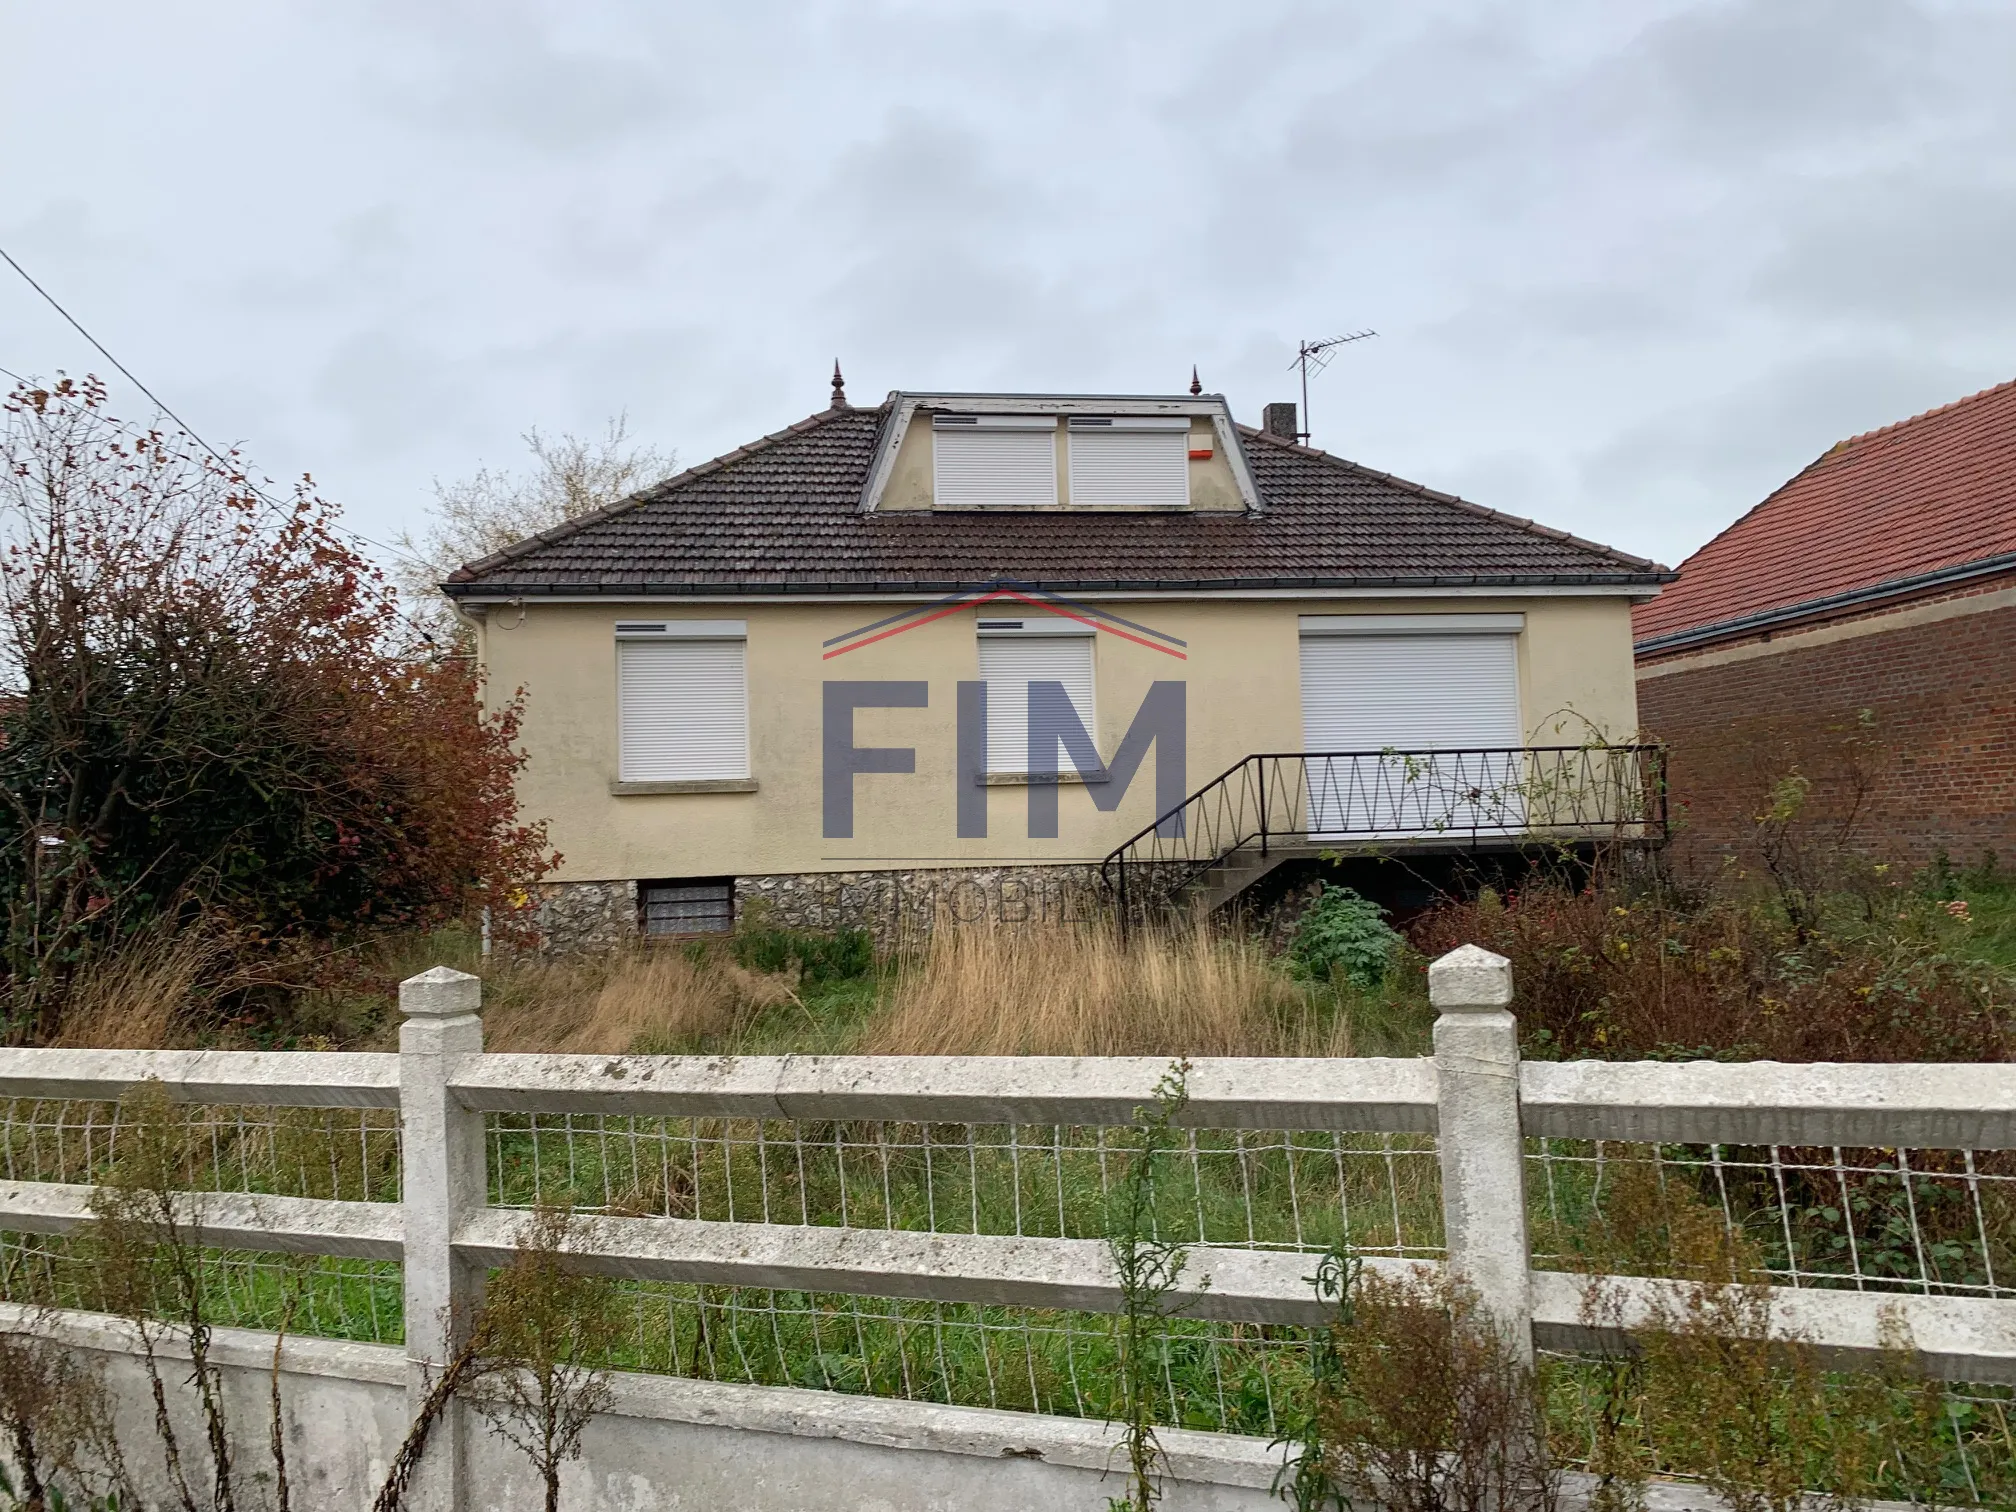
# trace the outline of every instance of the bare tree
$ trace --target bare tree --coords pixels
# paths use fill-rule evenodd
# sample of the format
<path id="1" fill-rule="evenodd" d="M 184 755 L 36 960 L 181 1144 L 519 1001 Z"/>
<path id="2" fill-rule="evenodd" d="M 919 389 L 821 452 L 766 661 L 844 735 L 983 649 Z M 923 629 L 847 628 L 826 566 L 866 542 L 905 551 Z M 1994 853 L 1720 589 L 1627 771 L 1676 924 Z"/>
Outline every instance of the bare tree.
<path id="1" fill-rule="evenodd" d="M 437 584 L 455 569 L 530 536 L 617 501 L 674 472 L 677 454 L 631 440 L 626 414 L 612 417 L 599 437 L 581 437 L 566 431 L 552 439 L 534 427 L 523 438 L 533 461 L 516 470 L 484 467 L 458 482 L 435 482 L 435 499 L 427 526 L 417 535 L 402 531 L 396 544 L 413 558 L 398 565 L 393 578 L 414 611 L 452 630 L 454 616 L 438 593 Z"/>

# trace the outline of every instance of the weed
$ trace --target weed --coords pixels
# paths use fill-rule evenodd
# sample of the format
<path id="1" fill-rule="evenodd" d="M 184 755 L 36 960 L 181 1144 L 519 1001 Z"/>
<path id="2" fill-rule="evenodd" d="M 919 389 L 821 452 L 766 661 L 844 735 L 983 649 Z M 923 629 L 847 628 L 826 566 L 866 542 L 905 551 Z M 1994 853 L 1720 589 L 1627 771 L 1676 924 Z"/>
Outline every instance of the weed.
<path id="1" fill-rule="evenodd" d="M 1334 1361 L 1318 1393 L 1325 1459 L 1347 1504 L 1376 1504 L 1396 1512 L 1553 1512 L 1560 1483 L 1536 1441 L 1540 1404 L 1534 1372 L 1517 1356 L 1466 1283 L 1445 1273 L 1430 1278 L 1362 1272 L 1355 1277 L 1349 1323 L 1332 1326 Z"/>
<path id="2" fill-rule="evenodd" d="M 120 1132 L 112 1159 L 92 1193 L 88 1246 L 95 1260 L 103 1307 L 127 1320 L 136 1332 L 154 1406 L 154 1421 L 170 1483 L 185 1512 L 197 1512 L 199 1503 L 171 1413 L 159 1356 L 159 1344 L 169 1335 L 179 1336 L 190 1354 L 190 1380 L 199 1404 L 209 1473 L 205 1502 L 215 1512 L 234 1512 L 236 1495 L 220 1373 L 210 1359 L 210 1254 L 199 1241 L 203 1198 L 188 1191 L 194 1151 L 171 1096 L 159 1081 L 147 1081 L 120 1098 Z"/>
<path id="3" fill-rule="evenodd" d="M 539 1050 L 569 1053 L 621 1053 L 641 1048 L 657 1052 L 736 1048 L 758 1016 L 773 1006 L 798 1002 L 789 977 L 756 973 L 718 951 L 639 948 L 602 958 L 519 963 L 509 989 L 485 1004 L 486 1042 L 495 1050 Z"/>
<path id="4" fill-rule="evenodd" d="M 112 1432 L 112 1409 L 98 1367 L 41 1334 L 45 1313 L 31 1314 L 22 1327 L 0 1332 L 0 1430 L 19 1485 L 0 1467 L 0 1492 L 18 1512 L 57 1512 L 72 1500 L 65 1487 L 81 1490 L 86 1505 L 94 1507 L 130 1498 L 123 1460 Z"/>
<path id="5" fill-rule="evenodd" d="M 1167 1155 L 1177 1142 L 1174 1125 L 1188 1101 L 1189 1061 L 1180 1059 L 1156 1082 L 1153 1105 L 1136 1110 L 1134 1140 L 1123 1175 L 1108 1195 L 1108 1245 L 1122 1294 L 1122 1308 L 1114 1317 L 1119 1415 L 1128 1461 L 1129 1495 L 1108 1500 L 1109 1512 L 1148 1512 L 1161 1497 L 1156 1468 L 1163 1458 L 1154 1427 L 1157 1377 L 1167 1365 L 1168 1340 L 1162 1328 L 1187 1258 L 1187 1247 L 1163 1237 L 1164 1225 L 1159 1220 Z"/>
<path id="6" fill-rule="evenodd" d="M 597 1366 L 620 1345 L 625 1319 L 613 1284 L 568 1268 L 564 1252 L 591 1239 L 590 1224 L 561 1207 L 536 1210 L 519 1233 L 512 1260 L 490 1279 L 477 1334 L 484 1356 L 469 1396 L 496 1436 L 530 1457 L 543 1483 L 545 1512 L 558 1512 L 560 1467 L 578 1453 L 581 1436 L 591 1419 L 611 1403 L 605 1372 Z"/>
<path id="7" fill-rule="evenodd" d="M 1627 1310 L 1619 1274 L 1676 1276 L 1682 1285 L 1654 1295 L 1649 1315 L 1640 1321 L 1629 1346 L 1596 1362 L 1597 1399 L 1590 1463 L 1603 1507 L 1630 1512 L 1642 1507 L 1645 1479 L 1654 1468 L 1696 1477 L 1717 1493 L 1732 1512 L 1792 1512 L 1817 1494 L 1832 1507 L 1857 1507 L 1889 1479 L 1924 1485 L 1938 1458 L 1942 1390 L 1910 1369 L 1911 1342 L 1894 1320 L 1885 1327 L 1886 1357 L 1878 1369 L 1836 1381 L 1826 1375 L 1815 1349 L 1774 1320 L 1772 1289 L 1757 1248 L 1684 1181 L 1662 1180 L 1656 1162 L 1625 1159 L 1612 1164 L 1601 1207 L 1583 1228 L 1584 1323 L 1618 1335 Z"/>
<path id="8" fill-rule="evenodd" d="M 873 940 L 867 929 L 841 929 L 830 934 L 766 927 L 738 931 L 731 945 L 736 962 L 753 971 L 779 975 L 795 972 L 803 985 L 859 979 L 870 974 L 876 965 Z"/>
<path id="9" fill-rule="evenodd" d="M 1293 1446 L 1295 1451 L 1276 1474 L 1269 1489 L 1300 1512 L 1351 1512 L 1351 1506 L 1338 1483 L 1338 1465 L 1324 1435 L 1322 1405 L 1345 1389 L 1342 1357 L 1338 1348 L 1338 1336 L 1349 1333 L 1355 1323 L 1356 1290 L 1363 1263 L 1341 1246 L 1325 1254 L 1310 1282 L 1318 1299 L 1336 1309 L 1331 1325 L 1315 1331 L 1310 1343 L 1310 1381 L 1284 1433 L 1271 1447 Z"/>
<path id="10" fill-rule="evenodd" d="M 1405 939 L 1385 921 L 1383 909 L 1347 887 L 1319 883 L 1319 894 L 1298 922 L 1289 949 L 1290 958 L 1303 973 L 1317 980 L 1340 979 L 1363 990 L 1380 987 Z"/>
<path id="11" fill-rule="evenodd" d="M 1430 955 L 1470 942 L 1509 957 L 1520 988 L 1522 1049 L 1544 1058 L 1765 1058 L 1789 1061 L 1995 1061 L 2016 1057 L 2016 989 L 2007 977 L 1943 949 L 1940 934 L 1953 926 L 1925 918 L 1900 887 L 1881 931 L 1843 918 L 1824 929 L 1801 932 L 1768 905 L 1726 894 L 1691 903 L 1668 894 L 1608 888 L 1573 891 L 1559 884 L 1537 883 L 1513 898 L 1444 905 L 1415 926 L 1415 945 Z"/>
<path id="12" fill-rule="evenodd" d="M 422 1404 L 390 1462 L 386 1478 L 372 1504 L 372 1512 L 400 1512 L 437 1425 L 466 1389 L 474 1384 L 483 1367 L 482 1342 L 475 1328 L 466 1330 L 461 1344 L 441 1370 L 430 1378 Z"/>

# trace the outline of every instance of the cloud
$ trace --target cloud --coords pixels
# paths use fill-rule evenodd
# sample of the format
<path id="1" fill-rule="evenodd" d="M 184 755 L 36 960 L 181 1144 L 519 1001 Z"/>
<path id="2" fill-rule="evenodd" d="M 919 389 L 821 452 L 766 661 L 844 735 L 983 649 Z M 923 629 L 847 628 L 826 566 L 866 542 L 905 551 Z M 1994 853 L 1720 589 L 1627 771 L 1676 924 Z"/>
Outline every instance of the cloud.
<path id="1" fill-rule="evenodd" d="M 1676 562 L 1809 464 L 1835 442 L 1963 396 L 2009 375 L 1996 369 L 1942 360 L 1900 344 L 1823 352 L 1787 363 L 1713 395 L 1679 402 L 1586 450 L 1577 459 L 1578 487 L 1589 495 L 1609 498 L 1648 515 L 1644 536 L 1661 542 L 1668 560 Z"/>
<path id="2" fill-rule="evenodd" d="M 1113 4 L 1026 0 L 952 7 L 902 0 L 823 8 L 760 0 L 725 8 L 455 0 L 297 12 L 230 0 L 190 13 L 110 0 L 88 13 L 39 10 L 14 41 L 0 123 L 18 141 L 64 119 L 64 149 L 10 162 L 6 243 L 77 302 L 88 325 L 206 429 L 247 437 L 276 474 L 312 469 L 369 518 L 426 497 L 428 480 L 515 455 L 523 429 L 591 426 L 627 407 L 639 436 L 699 459 L 818 409 L 836 354 L 858 400 L 892 387 L 1177 389 L 1193 363 L 1244 419 L 1294 392 L 1293 342 L 1363 325 L 1380 330 L 1312 385 L 1318 441 L 1378 466 L 1648 554 L 1679 557 L 1835 438 L 2008 376 L 2016 313 L 1999 258 L 2016 227 L 2016 14 L 2001 0 L 1579 0 L 1522 8 L 1487 0 Z M 27 370 L 97 364 L 20 290 L 0 300 L 0 360 Z M 93 58 L 88 112 L 62 60 Z"/>
<path id="3" fill-rule="evenodd" d="M 574 154 L 635 136 L 675 113 L 693 88 L 645 36 L 615 39 L 556 37 L 557 25 L 515 4 L 381 11 L 381 28 L 410 44 L 380 52 L 370 68 L 376 98 L 409 121 L 450 133 L 561 154 Z"/>
<path id="4" fill-rule="evenodd" d="M 1778 244 L 1756 277 L 1758 296 L 1795 317 L 1822 317 L 1837 326 L 1861 323 L 1893 331 L 1923 330 L 1932 325 L 1978 331 L 1983 321 L 2016 315 L 2016 280 L 2011 277 L 2012 257 L 2016 257 L 2016 175 L 2005 156 L 1972 154 L 1910 172 L 1866 177 L 1851 183 L 1813 185 L 1782 210 Z"/>

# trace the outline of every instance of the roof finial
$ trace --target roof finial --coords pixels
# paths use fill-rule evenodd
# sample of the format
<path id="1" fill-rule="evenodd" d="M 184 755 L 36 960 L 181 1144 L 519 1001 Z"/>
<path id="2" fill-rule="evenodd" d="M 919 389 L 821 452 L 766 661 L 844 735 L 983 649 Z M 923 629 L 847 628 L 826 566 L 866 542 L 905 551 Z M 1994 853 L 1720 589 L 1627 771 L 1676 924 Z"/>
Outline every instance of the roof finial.
<path id="1" fill-rule="evenodd" d="M 1202 394 L 1202 386 L 1198 374 L 1197 368 L 1193 363 L 1193 371 L 1189 391 L 1194 396 Z"/>
<path id="2" fill-rule="evenodd" d="M 839 362 L 836 357 L 831 383 L 832 393 L 830 408 L 836 410 L 847 408 L 848 404 L 844 388 L 844 383 Z"/>

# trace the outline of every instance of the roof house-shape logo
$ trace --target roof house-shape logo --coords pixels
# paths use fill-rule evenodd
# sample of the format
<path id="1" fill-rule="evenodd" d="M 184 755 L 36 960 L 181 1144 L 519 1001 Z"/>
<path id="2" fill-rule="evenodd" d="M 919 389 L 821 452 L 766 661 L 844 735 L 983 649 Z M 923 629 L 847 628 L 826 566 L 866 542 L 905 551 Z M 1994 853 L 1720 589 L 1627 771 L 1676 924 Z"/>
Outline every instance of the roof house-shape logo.
<path id="1" fill-rule="evenodd" d="M 823 642 L 822 660 L 830 660 L 866 646 L 882 642 L 967 609 L 995 602 L 1013 602 L 1076 621 L 1097 633 L 1111 635 L 1180 660 L 1187 660 L 1187 641 L 1095 607 L 1013 579 L 999 578 L 846 631 Z"/>

